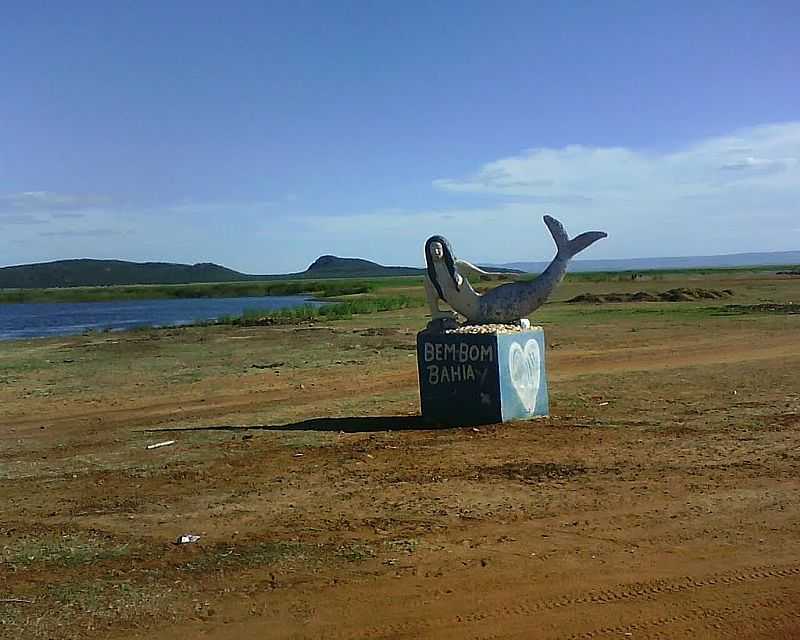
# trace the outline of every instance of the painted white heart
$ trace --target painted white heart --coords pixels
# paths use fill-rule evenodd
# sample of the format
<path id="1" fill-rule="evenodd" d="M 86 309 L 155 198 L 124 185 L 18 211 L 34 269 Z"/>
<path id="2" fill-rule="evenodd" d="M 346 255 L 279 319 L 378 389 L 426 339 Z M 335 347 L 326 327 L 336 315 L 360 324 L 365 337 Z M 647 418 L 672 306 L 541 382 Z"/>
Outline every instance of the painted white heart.
<path id="1" fill-rule="evenodd" d="M 530 414 L 534 411 L 540 384 L 540 349 L 538 343 L 535 339 L 531 339 L 526 342 L 524 348 L 517 342 L 512 343 L 509 352 L 509 370 L 512 383 L 521 402 Z"/>

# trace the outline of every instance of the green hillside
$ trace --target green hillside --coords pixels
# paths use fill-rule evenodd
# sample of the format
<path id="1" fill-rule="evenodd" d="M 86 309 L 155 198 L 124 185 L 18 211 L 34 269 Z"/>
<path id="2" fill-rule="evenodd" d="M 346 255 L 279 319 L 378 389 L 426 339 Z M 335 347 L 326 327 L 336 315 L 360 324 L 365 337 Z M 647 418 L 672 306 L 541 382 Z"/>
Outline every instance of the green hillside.
<path id="1" fill-rule="evenodd" d="M 326 255 L 319 258 L 304 272 L 279 275 L 256 275 L 246 274 L 211 263 L 187 264 L 156 262 L 139 263 L 117 260 L 100 260 L 88 259 L 66 260 L 0 268 L 0 289 L 30 289 L 98 286 L 191 284 L 196 283 L 241 282 L 282 279 L 376 277 L 414 275 L 422 275 L 423 269 L 407 267 L 387 267 L 367 260 Z"/>
<path id="2" fill-rule="evenodd" d="M 281 275 L 254 275 L 241 273 L 212 263 L 188 264 L 162 263 L 139 263 L 114 260 L 78 259 L 0 268 L 0 303 L 43 302 L 71 302 L 174 298 L 201 298 L 305 294 L 326 297 L 368 292 L 377 286 L 397 281 L 407 283 L 421 278 L 425 270 L 419 268 L 384 266 L 367 260 L 326 255 L 317 259 L 304 272 Z M 496 272 L 513 272 L 509 269 L 494 268 Z"/>
<path id="3" fill-rule="evenodd" d="M 206 263 L 191 265 L 155 262 L 147 263 L 138 263 L 114 260 L 77 259 L 0 268 L 0 288 L 43 288 L 89 286 L 101 286 L 135 284 L 183 284 L 199 282 L 220 282 L 246 280 L 251 277 L 211 263 Z"/>

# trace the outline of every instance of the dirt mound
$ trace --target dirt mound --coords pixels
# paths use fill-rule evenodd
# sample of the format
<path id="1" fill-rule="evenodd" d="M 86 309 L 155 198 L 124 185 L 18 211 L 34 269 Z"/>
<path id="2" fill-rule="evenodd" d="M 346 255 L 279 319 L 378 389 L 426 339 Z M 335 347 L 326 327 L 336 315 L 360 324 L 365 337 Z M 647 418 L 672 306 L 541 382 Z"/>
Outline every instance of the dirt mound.
<path id="1" fill-rule="evenodd" d="M 580 303 L 591 304 L 637 302 L 675 302 L 694 301 L 706 299 L 718 299 L 733 296 L 734 292 L 730 289 L 718 290 L 695 288 L 677 288 L 658 293 L 652 293 L 641 291 L 633 293 L 619 293 L 597 294 L 586 293 L 577 296 L 567 301 L 569 303 Z"/>

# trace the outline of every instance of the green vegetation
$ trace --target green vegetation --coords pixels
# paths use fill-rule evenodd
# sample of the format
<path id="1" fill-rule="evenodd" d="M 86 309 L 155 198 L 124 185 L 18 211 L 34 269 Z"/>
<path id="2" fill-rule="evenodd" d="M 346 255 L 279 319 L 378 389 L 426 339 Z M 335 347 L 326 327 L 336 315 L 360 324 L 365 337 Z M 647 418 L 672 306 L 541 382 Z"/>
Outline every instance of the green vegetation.
<path id="1" fill-rule="evenodd" d="M 0 278 L 0 303 L 69 302 L 99 302 L 123 300 L 210 298 L 306 295 L 322 298 L 332 298 L 346 295 L 372 293 L 386 289 L 406 289 L 417 290 L 422 283 L 422 269 L 386 267 L 362 260 L 322 256 L 306 272 L 281 276 L 251 276 L 224 269 L 226 281 L 217 281 L 209 276 L 207 281 L 181 284 L 112 284 L 100 286 L 60 286 L 49 288 L 1 288 L 8 285 L 7 279 Z M 568 273 L 564 285 L 612 282 L 624 283 L 677 280 L 683 281 L 719 277 L 761 277 L 780 272 L 791 274 L 799 267 L 787 265 L 725 268 L 702 268 Z M 11 269 L 22 269 L 22 267 L 0 268 L 0 275 Z M 485 283 L 474 282 L 481 291 L 486 288 Z M 525 274 L 522 279 L 533 279 L 536 274 Z M 69 261 L 101 263 L 119 261 Z M 193 265 L 193 267 L 209 267 L 217 265 Z M 165 265 L 178 268 L 188 265 Z M 211 271 L 200 272 L 209 275 Z M 29 265 L 43 267 L 48 265 Z"/>
<path id="2" fill-rule="evenodd" d="M 211 263 L 204 263 L 191 265 L 170 263 L 138 263 L 115 260 L 67 260 L 0 268 L 0 289 L 34 289 L 90 287 L 113 287 L 139 285 L 173 285 L 205 283 L 223 283 L 227 285 L 242 285 L 255 282 L 358 278 L 420 277 L 424 272 L 422 268 L 386 266 L 358 258 L 343 258 L 324 254 L 302 272 L 280 275 L 252 275 L 239 272 Z M 496 267 L 493 271 L 519 273 L 515 270 Z"/>
<path id="3" fill-rule="evenodd" d="M 0 635 L 4 638 L 27 638 L 36 639 L 65 638 L 85 638 L 91 629 L 102 628 L 110 624 L 126 624 L 141 625 L 145 619 L 153 619 L 175 600 L 175 594 L 157 584 L 153 579 L 140 579 L 139 584 L 133 584 L 130 577 L 112 577 L 96 578 L 85 580 L 60 580 L 56 583 L 49 584 L 37 593 L 29 593 L 32 602 L 24 607 L 0 604 Z M 68 633 L 66 627 L 72 627 Z"/>
<path id="4" fill-rule="evenodd" d="M 69 582 L 49 586 L 45 591 L 47 599 L 56 605 L 44 616 L 36 622 L 37 626 L 41 625 L 43 633 L 41 637 L 56 637 L 47 627 L 51 625 L 59 627 L 61 623 L 89 614 L 97 619 L 138 620 L 142 614 L 154 614 L 158 609 L 159 604 L 168 597 L 168 593 L 155 589 L 152 583 L 134 585 L 128 580 L 118 578 L 97 580 Z"/>
<path id="5" fill-rule="evenodd" d="M 365 544 L 351 543 L 353 544 L 340 546 L 336 551 L 336 556 L 348 562 L 362 562 L 376 557 L 376 551 L 370 546 Z"/>
<path id="6" fill-rule="evenodd" d="M 699 318 L 718 315 L 724 311 L 724 306 L 688 302 L 679 304 L 658 302 L 651 303 L 580 305 L 546 304 L 532 318 L 532 322 L 544 325 L 584 325 L 588 323 L 622 322 L 631 320 L 645 322 L 659 318 L 672 322 L 687 321 L 695 321 Z"/>
<path id="7" fill-rule="evenodd" d="M 41 538 L 30 538 L 21 540 L 14 544 L 3 547 L 1 556 L 4 563 L 13 570 L 21 570 L 36 564 L 42 564 L 69 567 L 88 565 L 98 561 L 122 558 L 130 553 L 129 545 L 115 545 L 106 540 L 94 537 L 84 537 L 70 534 L 60 536 L 49 535 Z"/>
<path id="8" fill-rule="evenodd" d="M 33 289 L 0 290 L 0 303 L 30 303 L 49 302 L 54 303 L 101 302 L 121 300 L 212 298 L 306 295 L 324 298 L 372 292 L 379 287 L 410 286 L 421 284 L 422 280 L 418 277 L 402 277 L 400 278 L 349 279 L 236 282 L 187 284 L 181 285 L 143 285 Z"/>
<path id="9" fill-rule="evenodd" d="M 582 272 L 571 272 L 566 275 L 565 282 L 600 282 L 639 281 L 673 279 L 691 279 L 717 276 L 722 277 L 737 276 L 751 274 L 773 274 L 780 271 L 790 271 L 798 267 L 790 265 L 776 266 L 725 267 L 705 268 L 667 269 Z M 536 276 L 525 276 L 532 278 Z"/>
<path id="10" fill-rule="evenodd" d="M 792 315 L 796 314 L 800 314 L 800 304 L 790 302 L 786 304 L 772 303 L 766 303 L 746 305 L 727 305 L 720 310 L 721 313 L 734 315 L 735 314 L 763 314 L 767 313 Z"/>
<path id="11" fill-rule="evenodd" d="M 232 545 L 215 545 L 209 548 L 202 554 L 194 557 L 181 567 L 186 570 L 202 572 L 215 571 L 225 568 L 249 568 L 270 565 L 283 562 L 314 561 L 318 560 L 325 551 L 323 545 L 302 543 L 295 541 L 277 541 L 273 542 L 253 542 L 248 544 Z"/>
<path id="12" fill-rule="evenodd" d="M 351 300 L 319 306 L 305 305 L 296 308 L 272 310 L 247 309 L 241 317 L 222 317 L 215 324 L 230 324 L 244 326 L 279 324 L 293 324 L 299 322 L 319 319 L 332 320 L 348 319 L 357 314 L 364 314 L 408 308 L 424 307 L 425 301 L 421 298 L 400 295 L 396 296 L 358 298 Z"/>
<path id="13" fill-rule="evenodd" d="M 335 278 L 409 276 L 422 275 L 423 269 L 408 267 L 389 267 L 365 260 L 353 258 L 339 258 L 335 256 L 321 256 L 304 272 L 281 275 L 252 275 L 239 272 L 211 263 L 204 263 L 191 265 L 170 263 L 138 263 L 116 260 L 67 260 L 0 268 L 0 289 L 60 288 L 106 286 L 212 283 L 239 283 L 259 281 Z"/>
<path id="14" fill-rule="evenodd" d="M 206 572 L 261 567 L 279 564 L 289 564 L 302 563 L 310 565 L 320 564 L 326 560 L 337 559 L 349 562 L 360 562 L 375 557 L 375 551 L 370 547 L 356 543 L 345 544 L 337 546 L 319 543 L 307 543 L 296 541 L 262 541 L 234 545 L 226 544 L 214 545 L 184 564 L 179 568 L 193 572 Z"/>

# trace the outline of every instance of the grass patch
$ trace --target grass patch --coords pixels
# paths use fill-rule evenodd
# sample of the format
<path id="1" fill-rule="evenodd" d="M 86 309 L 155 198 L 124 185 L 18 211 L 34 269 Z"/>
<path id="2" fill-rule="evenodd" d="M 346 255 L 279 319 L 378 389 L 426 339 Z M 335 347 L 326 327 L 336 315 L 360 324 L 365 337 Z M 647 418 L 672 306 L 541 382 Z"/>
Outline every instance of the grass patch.
<path id="1" fill-rule="evenodd" d="M 309 565 L 317 565 L 326 561 L 344 560 L 348 562 L 360 562 L 375 557 L 375 551 L 368 545 L 353 543 L 336 546 L 328 544 L 305 543 L 297 541 L 269 541 L 238 545 L 219 545 L 203 550 L 180 567 L 191 572 L 212 572 L 226 569 L 235 570 L 262 567 L 272 565 L 302 563 Z"/>
<path id="2" fill-rule="evenodd" d="M 544 324 L 586 324 L 613 321 L 619 321 L 627 319 L 636 320 L 644 320 L 652 318 L 668 318 L 672 320 L 685 319 L 696 319 L 706 316 L 717 315 L 721 307 L 687 303 L 680 305 L 669 303 L 628 304 L 584 305 L 555 303 L 546 305 L 531 315 L 531 322 L 535 324 L 540 322 Z"/>
<path id="3" fill-rule="evenodd" d="M 128 544 L 120 545 L 111 544 L 106 540 L 94 537 L 87 538 L 77 535 L 69 534 L 61 536 L 50 535 L 39 538 L 26 538 L 10 545 L 4 545 L 2 549 L 2 560 L 5 565 L 16 571 L 38 565 L 58 566 L 68 568 L 86 565 L 100 561 L 117 559 L 128 556 L 132 550 Z"/>
<path id="4" fill-rule="evenodd" d="M 759 266 L 704 268 L 632 270 L 620 271 L 574 272 L 567 273 L 565 282 L 615 282 L 649 280 L 678 279 L 686 279 L 712 277 L 722 277 L 739 276 L 751 274 L 768 274 L 795 269 L 795 265 L 765 265 Z"/>
<path id="5" fill-rule="evenodd" d="M 248 326 L 282 324 L 294 324 L 299 322 L 323 319 L 328 320 L 337 320 L 348 319 L 355 315 L 365 314 L 409 308 L 417 308 L 425 305 L 425 301 L 419 297 L 402 296 L 367 297 L 319 306 L 305 305 L 296 308 L 272 310 L 246 309 L 241 317 L 227 317 L 218 319 L 217 324 L 229 324 L 241 326 Z"/>
<path id="6" fill-rule="evenodd" d="M 188 571 L 197 572 L 217 571 L 223 569 L 232 569 L 251 568 L 291 562 L 317 562 L 324 556 L 325 548 L 321 545 L 304 543 L 292 541 L 276 541 L 272 542 L 260 542 L 243 545 L 219 545 L 206 549 L 183 564 L 181 568 Z"/>
<path id="7" fill-rule="evenodd" d="M 162 614 L 169 601 L 174 599 L 174 594 L 151 581 L 143 585 L 132 584 L 127 581 L 103 579 L 90 581 L 68 582 L 49 586 L 39 593 L 27 596 L 36 604 L 13 607 L 0 604 L 0 636 L 10 638 L 27 638 L 33 640 L 50 640 L 54 638 L 74 638 L 95 637 L 107 632 L 111 625 L 141 625 L 145 619 L 154 619 Z"/>
<path id="8" fill-rule="evenodd" d="M 9 360 L 0 359 L 0 376 L 29 373 L 38 371 L 53 366 L 42 358 L 30 358 L 28 359 Z"/>
<path id="9" fill-rule="evenodd" d="M 126 612 L 138 615 L 142 608 L 156 610 L 155 602 L 159 597 L 154 591 L 126 582 L 93 581 L 84 583 L 69 583 L 51 586 L 48 590 L 47 595 L 49 600 L 60 606 L 72 610 L 75 614 L 86 613 L 106 618 L 112 617 L 116 618 Z"/>
<path id="10" fill-rule="evenodd" d="M 362 562 L 374 558 L 376 554 L 375 550 L 368 545 L 354 543 L 354 544 L 340 546 L 336 551 L 336 556 L 348 562 Z"/>

